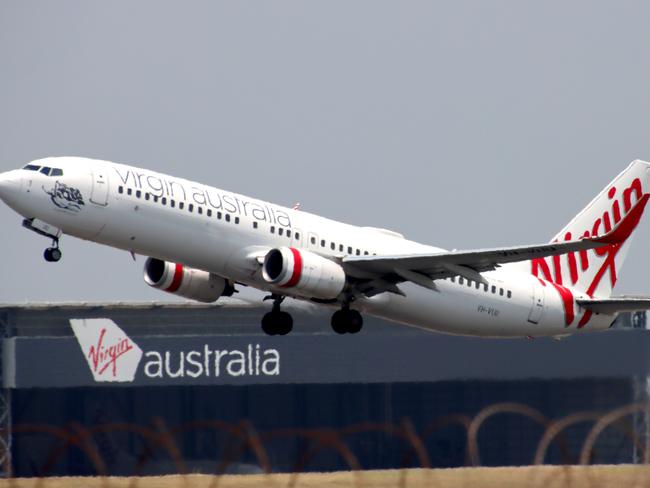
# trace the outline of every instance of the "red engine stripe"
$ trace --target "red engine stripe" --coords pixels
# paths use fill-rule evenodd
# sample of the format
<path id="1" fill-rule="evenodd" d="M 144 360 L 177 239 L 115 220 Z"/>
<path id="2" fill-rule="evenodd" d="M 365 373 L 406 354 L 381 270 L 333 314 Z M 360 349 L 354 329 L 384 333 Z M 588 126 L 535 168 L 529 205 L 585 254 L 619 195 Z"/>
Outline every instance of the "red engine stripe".
<path id="1" fill-rule="evenodd" d="M 164 290 L 171 293 L 178 291 L 181 284 L 183 275 L 183 268 L 182 264 L 176 263 L 173 277 L 172 282 L 168 288 Z"/>
<path id="2" fill-rule="evenodd" d="M 302 257 L 300 253 L 297 249 L 293 248 L 289 248 L 293 254 L 294 262 L 293 272 L 291 277 L 289 281 L 283 287 L 292 287 L 297 285 L 300 280 L 302 273 Z"/>

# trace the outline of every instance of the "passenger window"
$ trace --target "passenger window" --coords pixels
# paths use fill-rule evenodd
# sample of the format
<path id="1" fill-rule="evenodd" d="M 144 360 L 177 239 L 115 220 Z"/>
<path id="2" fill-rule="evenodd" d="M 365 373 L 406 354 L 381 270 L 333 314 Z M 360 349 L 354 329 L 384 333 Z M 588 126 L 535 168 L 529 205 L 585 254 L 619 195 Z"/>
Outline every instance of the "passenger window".
<path id="1" fill-rule="evenodd" d="M 344 252 L 344 245 L 342 244 L 339 245 L 339 250 L 340 252 Z"/>
<path id="2" fill-rule="evenodd" d="M 509 298 L 509 300 L 512 296 L 512 294 L 510 290 L 508 290 L 507 293 L 507 298 Z"/>
<path id="3" fill-rule="evenodd" d="M 450 281 L 453 283 L 455 283 L 455 278 L 453 275 L 451 278 L 450 276 Z"/>
<path id="4" fill-rule="evenodd" d="M 359 249 L 356 249 L 356 254 L 358 257 L 361 253 Z"/>
<path id="5" fill-rule="evenodd" d="M 314 245 L 316 244 L 316 238 L 312 236 L 310 239 L 311 244 Z"/>
<path id="6" fill-rule="evenodd" d="M 326 243 L 324 239 L 322 239 L 320 245 L 321 243 L 321 247 L 325 247 Z"/>
<path id="7" fill-rule="evenodd" d="M 231 216 L 230 218 L 230 214 L 225 214 L 225 220 L 228 222 L 230 222 Z"/>
<path id="8" fill-rule="evenodd" d="M 127 195 L 132 195 L 132 190 L 133 189 L 129 188 L 127 190 Z"/>
<path id="9" fill-rule="evenodd" d="M 487 292 L 488 292 L 488 289 L 489 287 L 487 283 L 485 283 L 484 286 L 484 291 Z"/>
<path id="10" fill-rule="evenodd" d="M 212 215 L 212 211 L 211 209 L 207 209 L 207 213 L 206 211 L 208 217 L 211 217 Z"/>
<path id="11" fill-rule="evenodd" d="M 491 291 L 494 295 L 496 292 L 496 287 L 494 284 L 491 288 Z"/>
<path id="12" fill-rule="evenodd" d="M 159 198 L 157 195 L 153 195 L 153 199 L 154 203 L 157 203 Z M 130 193 L 130 190 L 129 191 Z"/>
<path id="13" fill-rule="evenodd" d="M 182 202 L 179 202 L 179 209 L 183 210 L 184 208 L 184 202 L 180 201 Z"/>
<path id="14" fill-rule="evenodd" d="M 166 197 L 162 197 L 161 200 L 162 205 L 166 205 L 167 203 L 167 199 Z"/>
<path id="15" fill-rule="evenodd" d="M 364 255 L 369 255 L 369 252 L 368 251 L 364 251 Z"/>
<path id="16" fill-rule="evenodd" d="M 188 206 L 188 210 L 189 212 L 193 212 L 194 206 L 194 205 L 190 203 Z"/>
<path id="17" fill-rule="evenodd" d="M 336 248 L 336 246 L 334 242 L 332 242 L 330 246 L 332 250 L 335 250 Z"/>
<path id="18" fill-rule="evenodd" d="M 459 279 L 458 283 L 461 285 L 465 284 L 464 283 L 464 279 L 461 277 L 459 277 Z"/>
<path id="19" fill-rule="evenodd" d="M 235 217 L 235 221 L 234 219 L 235 224 L 239 224 L 240 220 L 239 217 Z"/>
<path id="20" fill-rule="evenodd" d="M 201 206 L 197 206 L 197 210 L 198 214 L 202 214 L 203 212 L 203 208 Z"/>
<path id="21" fill-rule="evenodd" d="M 63 172 L 61 169 L 57 168 L 53 168 L 51 172 L 50 171 L 50 176 L 63 176 Z"/>
<path id="22" fill-rule="evenodd" d="M 500 288 L 500 296 L 503 296 L 504 294 L 504 289 L 502 288 Z"/>
<path id="23" fill-rule="evenodd" d="M 257 221 L 253 221 L 253 228 L 256 229 L 258 228 L 258 223 Z"/>
<path id="24" fill-rule="evenodd" d="M 142 192 L 139 190 L 137 190 L 135 194 L 137 198 L 141 198 Z"/>
<path id="25" fill-rule="evenodd" d="M 349 246 L 347 249 L 348 254 L 351 254 L 349 255 L 353 254 L 353 250 L 352 247 Z"/>
<path id="26" fill-rule="evenodd" d="M 286 233 L 286 235 L 289 239 L 291 236 L 291 230 L 287 230 Z"/>
<path id="27" fill-rule="evenodd" d="M 173 209 L 175 206 L 175 201 L 174 199 L 170 199 L 170 205 Z"/>
<path id="28" fill-rule="evenodd" d="M 295 239 L 298 240 L 300 239 L 300 235 L 297 231 L 295 234 Z"/>
<path id="29" fill-rule="evenodd" d="M 42 167 L 40 171 L 43 174 L 47 176 L 49 176 L 49 175 L 51 168 L 49 167 Z"/>
<path id="30" fill-rule="evenodd" d="M 119 186 L 118 188 L 118 192 L 119 194 L 123 194 L 123 186 Z"/>
<path id="31" fill-rule="evenodd" d="M 478 290 L 480 287 L 480 282 L 477 281 L 475 284 L 476 289 Z"/>
<path id="32" fill-rule="evenodd" d="M 275 233 L 275 226 L 271 226 L 270 228 L 270 232 L 273 233 Z"/>
<path id="33" fill-rule="evenodd" d="M 281 227 L 279 228 L 278 229 L 278 235 L 282 236 L 283 234 L 283 228 Z"/>
<path id="34" fill-rule="evenodd" d="M 222 214 L 219 210 L 217 213 L 217 217 L 220 221 L 222 218 Z"/>
<path id="35" fill-rule="evenodd" d="M 468 280 L 467 285 L 469 287 L 473 286 L 472 285 L 472 280 Z"/>
<path id="36" fill-rule="evenodd" d="M 144 196 L 147 201 L 150 199 L 150 194 L 147 192 L 145 192 Z"/>

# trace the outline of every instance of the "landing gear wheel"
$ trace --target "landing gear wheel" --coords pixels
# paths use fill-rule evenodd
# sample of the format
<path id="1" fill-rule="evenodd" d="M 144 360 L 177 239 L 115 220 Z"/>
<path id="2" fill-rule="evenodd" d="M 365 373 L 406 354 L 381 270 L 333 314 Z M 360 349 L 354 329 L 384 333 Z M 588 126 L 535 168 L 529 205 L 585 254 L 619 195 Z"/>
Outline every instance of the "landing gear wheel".
<path id="1" fill-rule="evenodd" d="M 361 314 L 356 310 L 348 310 L 348 332 L 352 334 L 356 334 L 356 333 L 360 332 L 363 326 L 363 318 Z"/>
<path id="2" fill-rule="evenodd" d="M 62 255 L 62 253 L 58 247 L 49 247 L 51 248 L 47 248 L 44 252 L 44 259 L 48 262 L 57 262 L 61 259 Z"/>
<path id="3" fill-rule="evenodd" d="M 332 316 L 331 321 L 331 325 L 334 332 L 338 334 L 344 334 L 347 332 L 346 319 L 346 310 L 337 310 Z"/>
<path id="4" fill-rule="evenodd" d="M 263 332 L 268 335 L 275 335 L 274 316 L 273 312 L 268 312 L 263 316 L 261 324 Z"/>
<path id="5" fill-rule="evenodd" d="M 55 262 L 57 262 L 61 259 L 62 255 L 62 253 L 60 249 L 58 248 L 52 248 L 51 253 L 52 260 Z"/>
<path id="6" fill-rule="evenodd" d="M 332 329 L 338 334 L 343 334 L 347 333 L 356 334 L 362 329 L 363 323 L 363 316 L 356 310 L 352 310 L 348 308 L 344 308 L 337 311 L 332 315 L 331 322 Z"/>
<path id="7" fill-rule="evenodd" d="M 285 335 L 292 331 L 293 327 L 293 321 L 292 317 L 289 313 L 276 310 L 274 310 L 264 315 L 262 322 L 262 330 L 268 335 Z"/>
<path id="8" fill-rule="evenodd" d="M 286 335 L 292 331 L 293 327 L 293 321 L 292 317 L 289 313 L 285 312 L 278 312 L 280 325 L 278 333 L 280 335 Z"/>

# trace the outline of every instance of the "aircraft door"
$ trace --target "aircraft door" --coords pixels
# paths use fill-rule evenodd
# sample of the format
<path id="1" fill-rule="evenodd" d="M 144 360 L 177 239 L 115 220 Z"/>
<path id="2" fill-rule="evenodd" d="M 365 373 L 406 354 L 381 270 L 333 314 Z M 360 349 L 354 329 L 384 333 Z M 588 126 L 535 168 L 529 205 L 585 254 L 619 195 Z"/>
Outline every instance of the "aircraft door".
<path id="1" fill-rule="evenodd" d="M 542 315 L 544 310 L 545 298 L 545 287 L 540 283 L 533 283 L 532 290 L 532 304 L 528 319 L 529 322 L 536 324 L 540 321 Z"/>
<path id="2" fill-rule="evenodd" d="M 90 201 L 97 205 L 106 206 L 108 202 L 108 191 L 109 189 L 107 168 L 103 166 L 95 166 L 92 170 L 92 181 Z"/>

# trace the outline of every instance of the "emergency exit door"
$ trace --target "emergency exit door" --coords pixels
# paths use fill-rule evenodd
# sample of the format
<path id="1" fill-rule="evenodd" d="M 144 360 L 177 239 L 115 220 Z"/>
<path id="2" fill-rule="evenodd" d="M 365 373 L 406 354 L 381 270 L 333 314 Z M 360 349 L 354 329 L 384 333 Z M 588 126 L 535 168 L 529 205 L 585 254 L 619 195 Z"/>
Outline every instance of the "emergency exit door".
<path id="1" fill-rule="evenodd" d="M 528 321 L 535 324 L 539 323 L 543 313 L 544 308 L 545 296 L 545 287 L 540 283 L 533 283 L 532 290 L 532 304 L 528 319 Z"/>
<path id="2" fill-rule="evenodd" d="M 109 189 L 107 172 L 105 167 L 94 167 L 92 174 L 92 184 L 90 200 L 94 204 L 102 206 L 106 206 L 108 202 L 108 191 Z"/>

